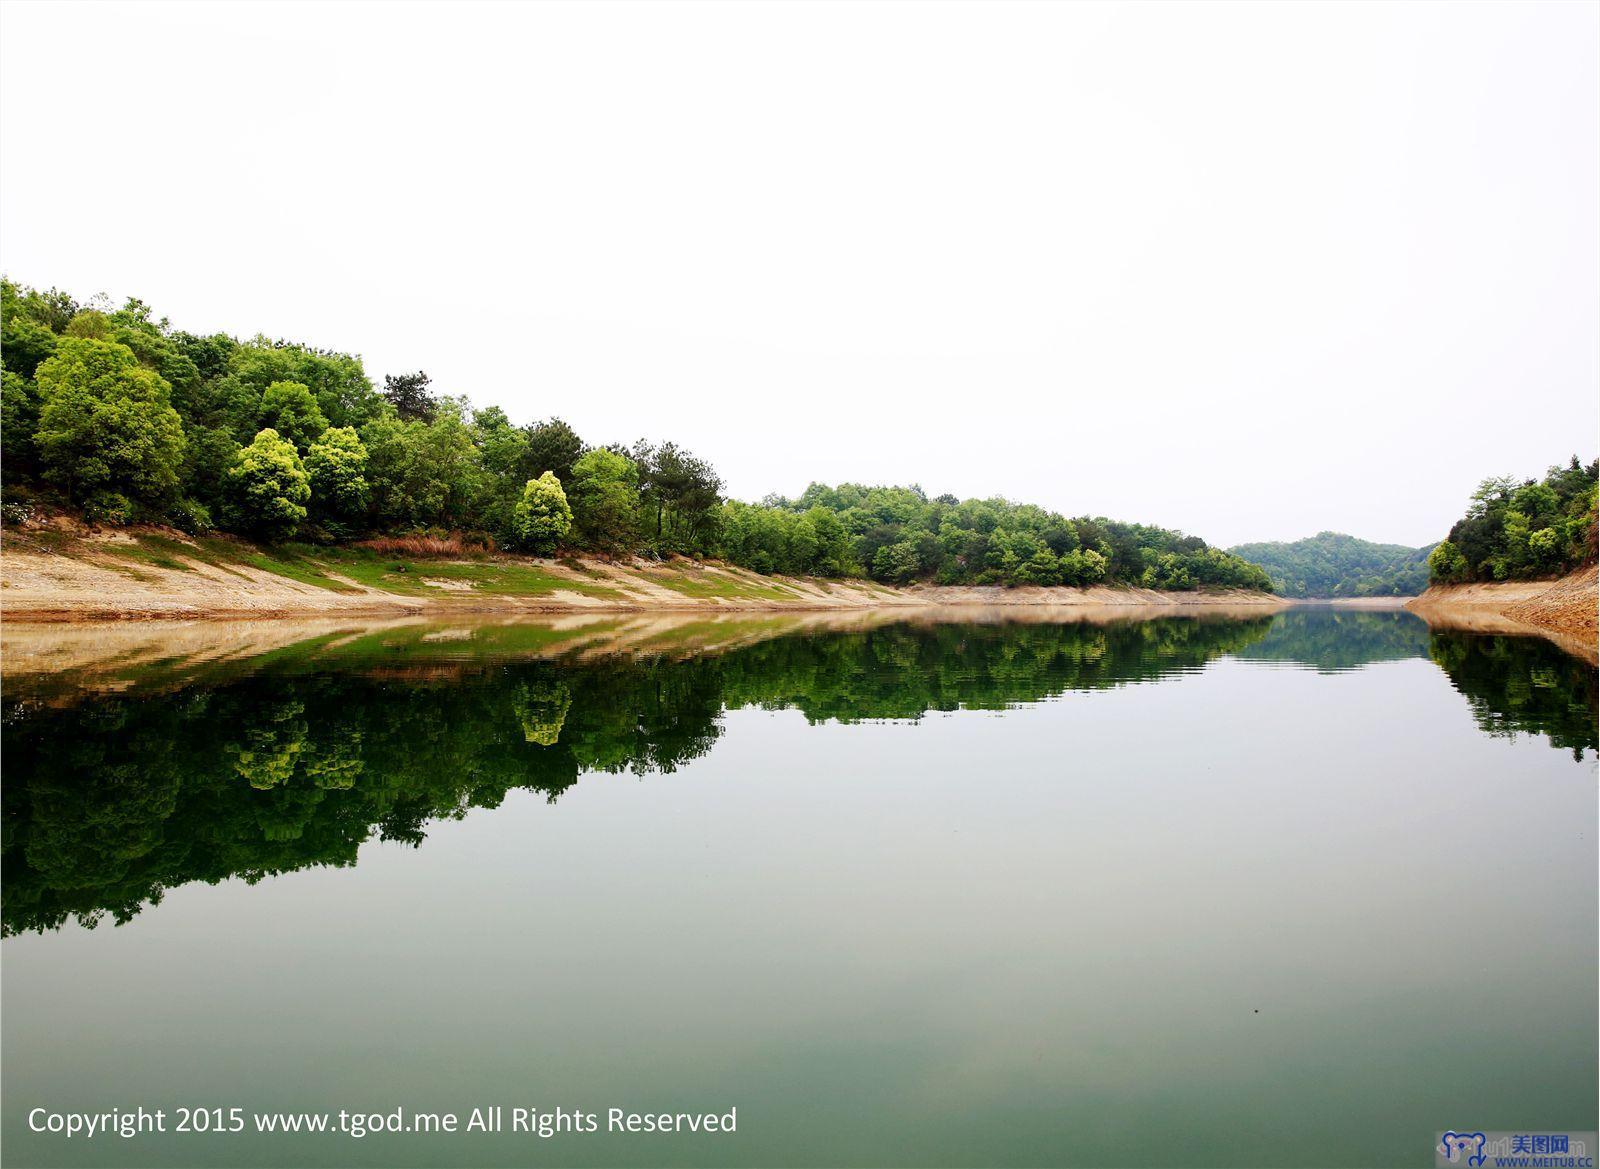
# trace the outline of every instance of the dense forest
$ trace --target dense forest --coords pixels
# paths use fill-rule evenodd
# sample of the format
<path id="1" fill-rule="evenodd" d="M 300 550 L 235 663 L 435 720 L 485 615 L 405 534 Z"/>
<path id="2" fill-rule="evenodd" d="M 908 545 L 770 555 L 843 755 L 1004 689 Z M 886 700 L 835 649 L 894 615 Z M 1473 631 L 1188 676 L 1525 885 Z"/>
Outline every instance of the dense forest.
<path id="1" fill-rule="evenodd" d="M 712 655 L 597 656 L 583 650 L 555 659 L 469 661 L 425 637 L 425 626 L 352 638 L 321 638 L 250 661 L 223 659 L 200 664 L 213 674 L 193 685 L 172 685 L 169 660 L 124 692 L 86 698 L 57 674 L 40 681 L 62 691 L 28 694 L 9 684 L 0 713 L 8 750 L 0 854 L 4 934 L 57 928 L 70 919 L 127 921 L 171 889 L 193 881 L 254 880 L 309 866 L 351 866 L 369 838 L 420 844 L 431 822 L 499 806 L 511 791 L 533 791 L 554 802 L 586 773 L 664 774 L 712 751 L 723 732 L 723 711 L 743 707 L 797 710 L 812 722 L 921 718 L 927 711 L 992 710 L 1185 674 L 1225 654 L 1332 669 L 1431 654 L 1470 702 L 1480 727 L 1495 735 L 1536 733 L 1577 756 L 1596 747 L 1596 674 L 1545 640 L 1432 632 L 1411 615 L 1301 613 L 1236 621 L 1174 618 L 1106 624 L 891 625 L 868 631 L 778 638 Z"/>
<path id="2" fill-rule="evenodd" d="M 1286 596 L 1305 598 L 1331 598 L 1417 595 L 1427 586 L 1429 578 L 1427 559 L 1432 547 L 1417 548 L 1374 543 L 1339 533 L 1325 531 L 1293 543 L 1273 542 L 1246 544 L 1229 549 L 1232 553 L 1266 569 L 1276 590 Z"/>
<path id="3" fill-rule="evenodd" d="M 1455 523 L 1448 536 L 1428 557 L 1432 580 L 1444 583 L 1537 578 L 1559 575 L 1597 560 L 1597 481 L 1600 477 L 1600 460 L 1583 467 L 1575 455 L 1566 466 L 1552 466 L 1543 479 L 1486 478 L 1473 495 L 1467 514 Z"/>
<path id="4" fill-rule="evenodd" d="M 719 557 L 760 572 L 946 583 L 1084 585 L 1105 581 L 1174 590 L 1216 586 L 1268 589 L 1268 575 L 1253 564 L 1175 531 L 1090 517 L 1069 518 L 1029 504 L 928 495 L 918 487 L 812 486 L 796 500 L 771 497 L 756 505 L 727 500 L 715 468 L 673 441 L 591 445 L 559 418 L 515 424 L 499 406 L 473 407 L 465 396 L 439 393 L 424 372 L 387 376 L 380 391 L 356 357 L 282 341 L 177 331 L 141 301 L 79 303 L 61 291 L 42 292 L 5 281 L 0 286 L 0 354 L 4 368 L 0 444 L 9 517 L 36 503 L 61 503 L 97 523 L 165 522 L 194 535 L 219 530 L 270 543 L 350 541 L 377 534 L 458 533 L 461 547 L 505 548 L 543 555 L 561 552 Z"/>

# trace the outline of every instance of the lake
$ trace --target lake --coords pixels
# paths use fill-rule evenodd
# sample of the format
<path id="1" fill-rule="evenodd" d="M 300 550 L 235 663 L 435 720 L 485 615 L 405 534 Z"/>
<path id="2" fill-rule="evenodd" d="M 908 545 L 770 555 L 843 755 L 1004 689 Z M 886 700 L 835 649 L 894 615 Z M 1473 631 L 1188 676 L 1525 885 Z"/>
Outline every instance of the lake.
<path id="1" fill-rule="evenodd" d="M 4 707 L 4 1144 L 9 1165 L 1423 1165 L 1442 1128 L 1596 1129 L 1596 670 L 1541 640 L 1434 631 L 1408 613 L 1304 608 L 1263 615 L 1052 620 L 1036 615 L 563 619 L 557 622 L 12 630 Z M 30 1131 L 29 1113 L 138 1108 L 241 1109 L 246 1131 L 67 1137 Z M 258 1134 L 255 1115 L 277 1112 L 458 1113 L 497 1106 L 503 1131 Z M 608 1111 L 736 1115 L 733 1133 L 608 1133 Z M 601 1131 L 540 1135 L 509 1130 L 514 1109 L 596 1113 Z"/>

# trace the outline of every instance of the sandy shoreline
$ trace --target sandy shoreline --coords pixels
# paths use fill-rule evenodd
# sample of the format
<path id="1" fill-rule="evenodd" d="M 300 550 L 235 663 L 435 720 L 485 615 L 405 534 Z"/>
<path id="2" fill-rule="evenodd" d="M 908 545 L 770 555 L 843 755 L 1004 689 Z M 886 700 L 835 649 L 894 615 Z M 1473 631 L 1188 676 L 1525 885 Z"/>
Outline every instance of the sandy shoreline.
<path id="1" fill-rule="evenodd" d="M 1281 597 L 1237 590 L 1177 593 L 1133 587 L 890 586 L 871 581 L 766 576 L 719 562 L 574 559 L 553 560 L 511 556 L 415 562 L 404 576 L 354 579 L 335 562 L 284 566 L 249 545 L 201 545 L 163 536 L 156 552 L 133 536 L 111 533 L 49 544 L 9 539 L 0 553 L 0 609 L 6 620 L 34 622 L 98 622 L 140 620 L 236 620 L 329 617 L 392 618 L 470 614 L 674 613 L 862 610 L 889 607 L 995 606 L 1160 608 L 1179 611 L 1218 606 L 1273 611 L 1288 605 Z"/>
<path id="2" fill-rule="evenodd" d="M 1435 585 L 1404 607 L 1436 626 L 1474 632 L 1528 634 L 1545 637 L 1593 665 L 1600 660 L 1597 614 L 1600 598 L 1600 575 L 1593 565 L 1555 580 L 1488 582 L 1459 585 Z"/>

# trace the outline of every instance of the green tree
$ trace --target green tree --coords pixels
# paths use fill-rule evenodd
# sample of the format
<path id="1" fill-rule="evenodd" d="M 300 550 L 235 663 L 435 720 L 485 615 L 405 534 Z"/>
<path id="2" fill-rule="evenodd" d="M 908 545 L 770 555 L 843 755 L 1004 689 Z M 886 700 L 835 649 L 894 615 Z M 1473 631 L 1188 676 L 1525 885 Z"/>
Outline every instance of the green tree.
<path id="1" fill-rule="evenodd" d="M 1438 544 L 1428 556 L 1428 564 L 1432 579 L 1437 582 L 1456 583 L 1470 579 L 1470 568 L 1458 547 L 1448 539 Z"/>
<path id="2" fill-rule="evenodd" d="M 257 423 L 260 427 L 274 429 L 300 452 L 307 451 L 312 443 L 328 428 L 328 421 L 308 386 L 297 382 L 280 381 L 271 383 L 263 392 L 257 414 Z"/>
<path id="3" fill-rule="evenodd" d="M 552 471 L 564 485 L 570 483 L 575 465 L 584 452 L 584 444 L 572 427 L 560 418 L 552 418 L 529 426 L 524 430 L 527 438 L 523 459 L 518 465 L 517 472 L 521 479 L 535 478 L 547 471 Z"/>
<path id="4" fill-rule="evenodd" d="M 186 429 L 185 453 L 180 475 L 183 494 L 214 512 L 221 511 L 230 490 L 228 473 L 235 463 L 242 448 L 227 429 L 202 426 L 193 426 Z"/>
<path id="5" fill-rule="evenodd" d="M 326 429 L 307 452 L 304 462 L 311 489 L 311 510 L 324 522 L 343 524 L 357 520 L 365 510 L 370 490 L 364 474 L 368 458 L 366 449 L 353 427 Z"/>
<path id="6" fill-rule="evenodd" d="M 57 336 L 45 325 L 19 312 L 5 318 L 0 328 L 0 354 L 5 369 L 21 376 L 31 378 L 35 375 L 38 365 L 54 355 L 58 342 Z"/>
<path id="7" fill-rule="evenodd" d="M 478 452 L 471 432 L 462 419 L 459 401 L 444 400 L 431 423 L 405 422 L 392 414 L 370 423 L 359 432 L 369 456 L 366 477 L 371 488 L 374 517 L 379 526 L 436 526 L 462 523 L 478 488 Z"/>
<path id="8" fill-rule="evenodd" d="M 633 547 L 639 531 L 638 471 L 636 464 L 626 456 L 608 449 L 598 448 L 585 453 L 574 465 L 566 498 L 571 505 L 573 529 L 582 546 L 609 551 L 621 551 Z"/>
<path id="9" fill-rule="evenodd" d="M 573 513 L 561 484 L 552 473 L 547 471 L 537 479 L 528 480 L 514 509 L 513 526 L 518 542 L 526 549 L 541 554 L 548 553 L 567 536 L 572 527 Z"/>
<path id="10" fill-rule="evenodd" d="M 0 370 L 0 472 L 8 481 L 27 478 L 37 472 L 38 465 L 36 437 L 40 410 L 38 389 L 32 379 L 7 369 Z"/>
<path id="11" fill-rule="evenodd" d="M 35 440 L 46 478 L 62 487 L 74 501 L 85 502 L 96 494 L 123 496 L 155 508 L 175 498 L 184 443 L 181 419 L 170 404 L 170 387 L 156 373 L 140 366 L 126 346 L 83 337 L 63 337 L 55 355 L 38 366 L 39 422 Z"/>
<path id="12" fill-rule="evenodd" d="M 872 575 L 877 579 L 890 582 L 904 582 L 915 576 L 921 566 L 916 549 L 911 543 L 902 541 L 879 548 L 872 561 Z"/>
<path id="13" fill-rule="evenodd" d="M 414 373 L 399 375 L 386 375 L 383 395 L 393 407 L 402 420 L 428 422 L 432 421 L 438 409 L 438 401 L 427 391 L 432 380 L 421 370 Z"/>
<path id="14" fill-rule="evenodd" d="M 244 530 L 268 539 L 290 538 L 307 515 L 307 504 L 311 495 L 310 479 L 295 448 L 271 428 L 261 430 L 240 454 L 229 475 L 238 522 Z"/>

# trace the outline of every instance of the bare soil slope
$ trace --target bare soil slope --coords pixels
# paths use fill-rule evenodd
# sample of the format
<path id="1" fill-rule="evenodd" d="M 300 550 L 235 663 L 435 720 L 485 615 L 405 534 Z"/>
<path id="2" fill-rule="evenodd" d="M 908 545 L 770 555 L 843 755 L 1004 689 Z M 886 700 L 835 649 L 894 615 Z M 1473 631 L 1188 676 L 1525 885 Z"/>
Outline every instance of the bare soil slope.
<path id="1" fill-rule="evenodd" d="M 1600 572 L 1591 566 L 1555 580 L 1488 582 L 1459 585 L 1434 585 L 1405 606 L 1433 623 L 1486 631 L 1542 633 L 1593 663 L 1597 656 L 1597 610 L 1600 606 Z"/>
<path id="2" fill-rule="evenodd" d="M 718 562 L 572 559 L 555 560 L 497 554 L 455 558 L 404 557 L 363 548 L 260 547 L 229 537 L 188 538 L 166 529 L 95 531 L 58 523 L 8 530 L 0 549 L 0 604 L 7 619 L 76 620 L 231 618 L 336 615 L 406 616 L 431 612 L 573 612 L 836 609 L 942 605 L 1110 605 L 1183 607 L 1225 605 L 1276 608 L 1285 602 L 1257 592 L 1175 593 L 1116 588 L 894 588 L 870 581 L 765 576 Z"/>

